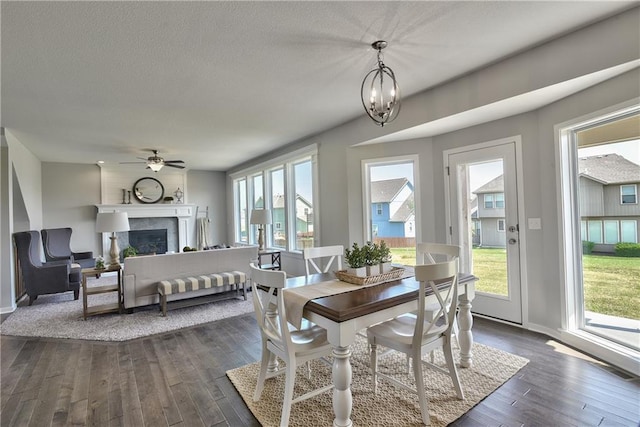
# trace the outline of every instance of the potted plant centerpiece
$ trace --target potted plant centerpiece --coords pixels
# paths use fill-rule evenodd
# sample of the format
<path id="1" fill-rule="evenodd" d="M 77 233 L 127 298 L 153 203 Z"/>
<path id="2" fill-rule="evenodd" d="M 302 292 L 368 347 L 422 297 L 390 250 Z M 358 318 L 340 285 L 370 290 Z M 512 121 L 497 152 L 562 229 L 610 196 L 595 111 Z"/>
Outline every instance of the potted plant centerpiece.
<path id="1" fill-rule="evenodd" d="M 348 265 L 347 273 L 351 275 L 362 277 L 366 276 L 365 257 L 364 259 L 363 248 L 359 247 L 357 243 L 354 242 L 351 249 L 347 248 L 345 251 L 345 260 Z"/>
<path id="2" fill-rule="evenodd" d="M 386 244 L 383 239 L 378 246 L 378 258 L 380 265 L 380 274 L 386 273 L 392 270 L 392 257 L 390 249 Z"/>
<path id="3" fill-rule="evenodd" d="M 369 241 L 362 247 L 363 255 L 365 261 L 366 271 L 366 275 L 370 276 L 379 274 L 379 266 L 378 255 L 379 249 L 377 244 Z"/>

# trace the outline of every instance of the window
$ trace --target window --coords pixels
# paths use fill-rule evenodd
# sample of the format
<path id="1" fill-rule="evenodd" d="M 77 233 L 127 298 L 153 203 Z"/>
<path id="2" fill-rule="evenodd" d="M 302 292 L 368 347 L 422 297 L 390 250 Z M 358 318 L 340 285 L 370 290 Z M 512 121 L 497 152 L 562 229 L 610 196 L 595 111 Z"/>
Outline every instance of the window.
<path id="1" fill-rule="evenodd" d="M 296 238 L 295 249 L 301 251 L 305 248 L 314 247 L 313 204 L 313 196 L 311 184 L 313 180 L 312 175 L 312 164 L 310 159 L 293 165 L 294 175 L 295 213 L 295 224 Z"/>
<path id="2" fill-rule="evenodd" d="M 610 220 L 604 220 L 604 244 L 615 244 L 619 242 L 618 227 L 618 221 Z"/>
<path id="3" fill-rule="evenodd" d="M 497 230 L 500 232 L 505 232 L 505 220 L 503 219 L 498 219 L 497 222 Z"/>
<path id="4" fill-rule="evenodd" d="M 271 209 L 272 225 L 267 225 L 265 233 L 265 245 L 283 250 L 294 251 L 301 251 L 306 247 L 313 247 L 317 211 L 314 181 L 317 173 L 316 157 L 317 149 L 314 145 L 265 162 L 248 169 L 231 174 L 234 192 L 234 221 L 235 239 L 237 243 L 257 244 L 257 226 L 248 225 L 248 216 L 252 209 Z"/>
<path id="5" fill-rule="evenodd" d="M 281 168 L 270 171 L 270 175 L 271 179 L 272 211 L 273 222 L 279 226 L 274 227 L 271 242 L 271 246 L 278 248 L 286 248 L 287 246 L 286 220 L 287 212 L 287 198 L 285 193 L 284 172 L 284 168 Z M 286 226 L 282 226 L 283 222 Z"/>
<path id="6" fill-rule="evenodd" d="M 485 194 L 484 197 L 484 207 L 487 209 L 492 209 L 494 206 L 493 202 L 494 198 L 493 199 L 493 194 Z"/>
<path id="7" fill-rule="evenodd" d="M 617 278 L 633 275 L 633 268 L 620 256 L 601 257 L 587 252 L 580 242 L 580 238 L 596 243 L 632 240 L 637 241 L 637 225 L 635 220 L 607 218 L 600 220 L 596 217 L 608 212 L 619 212 L 615 205 L 637 202 L 637 187 L 620 185 L 620 201 L 615 200 L 617 189 L 613 186 L 613 199 L 608 199 L 606 191 L 593 191 L 599 188 L 582 185 L 580 178 L 595 170 L 601 171 L 604 179 L 617 179 L 619 167 L 602 166 L 603 159 L 612 153 L 616 156 L 606 159 L 609 165 L 626 165 L 630 162 L 640 165 L 640 133 L 636 127 L 625 127 L 624 123 L 635 122 L 640 116 L 640 106 L 635 100 L 603 109 L 557 126 L 558 170 L 560 176 L 558 198 L 561 204 L 560 238 L 559 242 L 563 250 L 563 293 L 561 337 L 569 344 L 593 354 L 598 354 L 602 359 L 628 370 L 636 369 L 639 347 L 637 336 L 611 333 L 619 327 L 620 318 L 635 322 L 639 320 L 637 310 L 626 310 L 624 304 L 609 304 L 612 295 L 638 295 L 633 285 Z M 615 262 L 615 274 L 602 274 L 605 268 Z"/>
<path id="8" fill-rule="evenodd" d="M 383 213 L 383 207 L 381 203 L 378 203 L 377 206 L 377 210 L 376 212 L 378 216 L 381 216 Z"/>
<path id="9" fill-rule="evenodd" d="M 495 207 L 498 208 L 503 208 L 505 207 L 504 200 L 504 193 L 497 193 L 499 194 L 495 194 Z"/>
<path id="10" fill-rule="evenodd" d="M 638 243 L 637 236 L 637 222 L 634 220 L 620 220 L 621 226 L 621 241 L 627 243 Z"/>
<path id="11" fill-rule="evenodd" d="M 588 240 L 595 243 L 603 243 L 602 234 L 602 221 L 588 221 Z"/>
<path id="12" fill-rule="evenodd" d="M 621 200 L 621 204 L 637 204 L 637 188 L 636 184 L 630 184 L 626 185 L 620 185 Z"/>
<path id="13" fill-rule="evenodd" d="M 246 195 L 247 183 L 246 179 L 241 179 L 236 181 L 235 190 L 235 197 L 236 201 L 235 210 L 235 215 L 236 227 L 235 226 L 236 241 L 244 243 L 248 243 L 247 228 L 247 223 L 248 219 L 247 214 L 247 199 Z"/>

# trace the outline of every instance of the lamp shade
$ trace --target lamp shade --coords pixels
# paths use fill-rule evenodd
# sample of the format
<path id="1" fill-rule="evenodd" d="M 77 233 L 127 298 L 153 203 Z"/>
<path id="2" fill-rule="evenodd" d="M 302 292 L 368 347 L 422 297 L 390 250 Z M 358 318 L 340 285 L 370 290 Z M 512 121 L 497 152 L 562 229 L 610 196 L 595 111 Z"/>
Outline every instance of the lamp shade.
<path id="1" fill-rule="evenodd" d="M 251 213 L 250 220 L 250 224 L 272 224 L 272 218 L 271 214 L 270 209 L 254 209 Z"/>
<path id="2" fill-rule="evenodd" d="M 106 212 L 102 213 L 98 213 L 96 220 L 96 232 L 116 232 L 129 231 L 130 227 L 129 226 L 128 216 L 126 212 Z"/>

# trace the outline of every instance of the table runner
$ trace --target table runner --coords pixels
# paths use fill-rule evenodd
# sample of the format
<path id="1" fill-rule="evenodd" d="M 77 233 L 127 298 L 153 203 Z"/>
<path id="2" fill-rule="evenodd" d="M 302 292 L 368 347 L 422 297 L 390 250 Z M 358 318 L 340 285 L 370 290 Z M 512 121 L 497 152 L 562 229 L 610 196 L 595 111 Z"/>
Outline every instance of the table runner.
<path id="1" fill-rule="evenodd" d="M 317 298 L 335 295 L 382 284 L 399 279 L 398 278 L 366 285 L 361 285 L 353 284 L 336 279 L 292 288 L 285 288 L 283 292 L 284 301 L 287 318 L 292 325 L 298 329 L 301 327 L 304 307 L 307 302 Z M 400 279 L 405 278 L 414 276 L 414 268 L 402 266 L 405 270 Z"/>

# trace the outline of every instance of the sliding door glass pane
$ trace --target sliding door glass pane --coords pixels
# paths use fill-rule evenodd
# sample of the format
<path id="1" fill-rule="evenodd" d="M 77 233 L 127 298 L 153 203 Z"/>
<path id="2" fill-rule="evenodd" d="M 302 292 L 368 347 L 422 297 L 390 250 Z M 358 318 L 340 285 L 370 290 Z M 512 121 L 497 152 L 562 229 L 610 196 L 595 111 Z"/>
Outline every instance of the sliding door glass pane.
<path id="1" fill-rule="evenodd" d="M 602 222 L 600 221 L 588 221 L 589 239 L 591 242 L 598 243 L 602 243 Z"/>
<path id="2" fill-rule="evenodd" d="M 621 241 L 627 243 L 637 243 L 637 222 L 634 220 L 622 220 L 621 223 Z"/>
<path id="3" fill-rule="evenodd" d="M 604 223 L 604 244 L 615 244 L 619 242 L 618 235 L 618 221 L 605 220 Z"/>

